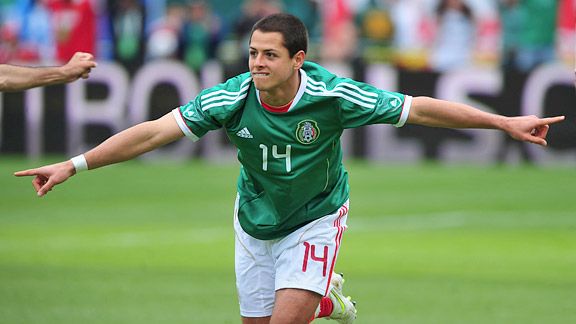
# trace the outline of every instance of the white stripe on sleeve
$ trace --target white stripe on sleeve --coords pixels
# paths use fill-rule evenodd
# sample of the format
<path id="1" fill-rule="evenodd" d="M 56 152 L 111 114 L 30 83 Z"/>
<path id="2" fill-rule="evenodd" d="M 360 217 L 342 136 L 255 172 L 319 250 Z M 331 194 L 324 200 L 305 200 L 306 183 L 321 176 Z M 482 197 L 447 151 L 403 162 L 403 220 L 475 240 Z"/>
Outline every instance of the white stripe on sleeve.
<path id="1" fill-rule="evenodd" d="M 404 103 L 399 121 L 393 126 L 397 127 L 401 127 L 404 126 L 408 118 L 411 106 L 412 100 L 412 96 L 410 96 L 406 95 L 405 98 Z"/>
<path id="2" fill-rule="evenodd" d="M 172 109 L 172 113 L 178 125 L 184 134 L 193 141 L 198 141 L 199 137 L 197 136 L 190 130 L 182 116 L 179 108 Z"/>

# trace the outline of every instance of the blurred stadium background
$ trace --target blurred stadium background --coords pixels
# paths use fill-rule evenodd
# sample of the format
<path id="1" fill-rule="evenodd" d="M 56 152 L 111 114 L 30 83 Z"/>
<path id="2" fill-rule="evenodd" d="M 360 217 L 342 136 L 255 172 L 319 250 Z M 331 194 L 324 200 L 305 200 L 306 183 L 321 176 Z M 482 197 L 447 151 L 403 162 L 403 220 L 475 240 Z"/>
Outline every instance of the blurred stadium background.
<path id="1" fill-rule="evenodd" d="M 114 133 L 140 121 L 158 117 L 193 98 L 199 90 L 246 70 L 246 34 L 254 21 L 265 14 L 281 10 L 296 14 L 307 23 L 311 38 L 310 59 L 322 63 L 338 73 L 401 92 L 467 102 L 485 110 L 505 114 L 567 115 L 567 121 L 550 129 L 548 149 L 513 142 L 498 132 L 442 130 L 408 126 L 401 129 L 377 125 L 344 133 L 343 142 L 351 175 L 352 209 L 338 268 L 349 278 L 346 289 L 359 303 L 359 323 L 576 323 L 576 192 L 575 39 L 576 0 L 471 0 L 467 1 L 409 0 L 177 1 L 1 0 L 0 5 L 0 63 L 46 65 L 63 63 L 77 50 L 93 52 L 99 64 L 88 80 L 16 93 L 0 93 L 0 323 L 238 323 L 238 314 L 233 275 L 233 234 L 230 222 L 237 166 L 235 154 L 222 133 L 215 132 L 196 144 L 183 140 L 135 161 L 80 175 L 42 199 L 36 199 L 28 180 L 13 178 L 12 172 L 83 152 Z"/>

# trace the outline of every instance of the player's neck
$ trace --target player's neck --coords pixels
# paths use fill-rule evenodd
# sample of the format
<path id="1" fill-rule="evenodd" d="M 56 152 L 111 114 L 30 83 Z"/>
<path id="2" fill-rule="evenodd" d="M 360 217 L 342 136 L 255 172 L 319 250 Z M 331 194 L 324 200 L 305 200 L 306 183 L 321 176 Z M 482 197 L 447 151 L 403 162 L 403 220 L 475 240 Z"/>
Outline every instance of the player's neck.
<path id="1" fill-rule="evenodd" d="M 270 107 L 282 107 L 292 102 L 295 95 L 283 97 L 275 96 L 268 96 L 264 93 L 261 92 L 261 99 L 262 103 Z"/>
<path id="2" fill-rule="evenodd" d="M 294 99 L 297 93 L 300 86 L 300 74 L 298 70 L 293 77 L 286 81 L 285 87 L 279 87 L 275 89 L 267 91 L 260 91 L 260 100 L 267 105 L 273 107 L 281 107 L 291 103 Z"/>

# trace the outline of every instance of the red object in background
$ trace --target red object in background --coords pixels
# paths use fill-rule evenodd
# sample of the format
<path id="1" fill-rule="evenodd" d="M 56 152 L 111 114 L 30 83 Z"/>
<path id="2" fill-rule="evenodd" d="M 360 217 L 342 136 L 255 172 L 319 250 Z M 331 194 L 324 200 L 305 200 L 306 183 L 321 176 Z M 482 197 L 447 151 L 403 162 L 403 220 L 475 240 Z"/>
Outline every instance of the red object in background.
<path id="1" fill-rule="evenodd" d="M 338 35 L 340 26 L 351 21 L 353 17 L 351 12 L 348 6 L 345 1 L 341 0 L 336 0 L 330 1 L 323 2 L 323 18 L 324 26 L 323 28 L 324 38 L 330 40 L 334 39 L 338 39 Z"/>
<path id="2" fill-rule="evenodd" d="M 52 24 L 55 35 L 56 49 L 56 59 L 62 62 L 66 62 L 78 51 L 95 53 L 96 43 L 96 16 L 90 0 L 53 0 L 48 2 L 48 7 L 52 15 Z"/>
<path id="3" fill-rule="evenodd" d="M 575 63 L 574 52 L 576 45 L 576 0 L 561 0 L 558 6 L 557 27 L 557 31 L 556 48 L 559 59 L 566 62 L 567 64 L 571 64 Z"/>
<path id="4" fill-rule="evenodd" d="M 561 0 L 559 4 L 558 11 L 558 29 L 564 29 L 573 30 L 576 26 L 576 0 Z"/>
<path id="5" fill-rule="evenodd" d="M 323 1 L 321 5 L 323 25 L 322 47 L 320 55 L 323 59 L 330 60 L 344 60 L 349 59 L 356 54 L 357 47 L 357 35 L 355 26 L 353 20 L 353 14 L 345 0 L 335 0 L 333 1 Z"/>
<path id="6" fill-rule="evenodd" d="M 22 45 L 19 41 L 17 32 L 11 25 L 0 26 L 0 63 L 14 63 L 37 62 L 39 58 L 37 51 L 29 46 Z"/>

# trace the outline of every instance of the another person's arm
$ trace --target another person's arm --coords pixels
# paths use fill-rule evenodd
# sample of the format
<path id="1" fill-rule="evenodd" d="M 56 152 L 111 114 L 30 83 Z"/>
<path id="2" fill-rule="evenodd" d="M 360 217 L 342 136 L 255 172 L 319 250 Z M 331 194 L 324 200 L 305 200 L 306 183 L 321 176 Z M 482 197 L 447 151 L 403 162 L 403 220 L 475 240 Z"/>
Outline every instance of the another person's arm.
<path id="1" fill-rule="evenodd" d="M 0 91 L 19 91 L 41 86 L 72 82 L 80 78 L 87 79 L 92 68 L 96 67 L 96 62 L 94 62 L 92 54 L 80 52 L 77 52 L 65 65 L 50 67 L 29 67 L 4 64 L 0 64 Z"/>
<path id="2" fill-rule="evenodd" d="M 526 116 L 510 117 L 484 112 L 468 105 L 426 97 L 414 97 L 412 101 L 407 123 L 434 127 L 455 128 L 471 128 L 498 129 L 506 132 L 514 139 L 527 142 L 547 146 L 546 137 L 550 125 L 564 120 L 564 116 L 560 116 L 547 118 L 539 118 L 535 116 Z"/>
<path id="3" fill-rule="evenodd" d="M 127 129 L 111 137 L 93 149 L 82 155 L 77 157 L 85 169 L 93 169 L 131 159 L 169 143 L 174 141 L 184 136 L 172 113 L 168 113 L 159 119 L 142 123 Z M 72 160 L 67 160 L 62 162 L 33 169 L 15 172 L 14 176 L 34 176 L 33 185 L 39 197 L 43 196 L 51 190 L 54 186 L 63 182 L 72 176 L 76 174 L 77 170 Z"/>

